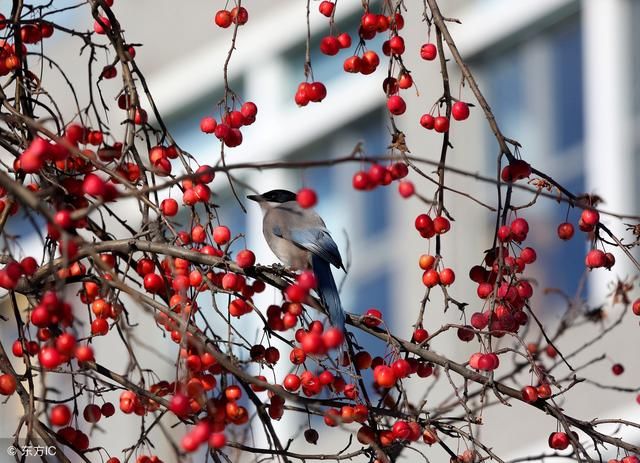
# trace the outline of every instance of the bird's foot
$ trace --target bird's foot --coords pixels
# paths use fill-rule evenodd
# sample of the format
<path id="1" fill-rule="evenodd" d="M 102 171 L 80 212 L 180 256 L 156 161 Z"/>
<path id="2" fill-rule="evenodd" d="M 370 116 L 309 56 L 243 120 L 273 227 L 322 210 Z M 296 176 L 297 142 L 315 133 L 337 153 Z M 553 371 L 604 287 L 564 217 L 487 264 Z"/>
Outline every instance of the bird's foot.
<path id="1" fill-rule="evenodd" d="M 298 273 L 298 270 L 292 267 L 286 266 L 280 263 L 275 263 L 271 265 L 271 269 L 280 273 L 292 273 L 294 274 Z"/>

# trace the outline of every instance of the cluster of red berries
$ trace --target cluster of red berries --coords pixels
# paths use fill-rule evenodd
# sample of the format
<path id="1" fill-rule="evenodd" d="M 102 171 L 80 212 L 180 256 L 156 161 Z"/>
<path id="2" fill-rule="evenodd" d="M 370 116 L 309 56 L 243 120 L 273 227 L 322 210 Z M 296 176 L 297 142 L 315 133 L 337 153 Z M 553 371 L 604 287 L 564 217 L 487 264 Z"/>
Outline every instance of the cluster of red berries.
<path id="1" fill-rule="evenodd" d="M 155 174 L 161 177 L 165 177 L 171 174 L 172 168 L 171 160 L 178 158 L 178 151 L 175 145 L 167 146 L 157 145 L 150 148 L 148 155 L 150 164 L 154 170 Z M 130 174 L 128 168 L 125 177 L 128 178 Z"/>
<path id="2" fill-rule="evenodd" d="M 434 256 L 425 254 L 420 256 L 419 263 L 420 268 L 424 271 L 422 277 L 422 281 L 425 286 L 429 288 L 432 288 L 438 285 L 449 286 L 455 282 L 455 274 L 453 270 L 447 267 L 443 268 L 438 271 L 436 267 L 436 260 Z M 436 219 L 444 217 L 438 216 Z"/>
<path id="3" fill-rule="evenodd" d="M 499 364 L 499 358 L 494 352 L 486 353 L 477 352 L 477 353 L 472 354 L 469 360 L 469 366 L 475 370 L 488 371 L 492 371 L 498 368 Z"/>
<path id="4" fill-rule="evenodd" d="M 397 420 L 391 427 L 391 429 L 383 429 L 376 432 L 369 425 L 362 425 L 358 431 L 356 437 L 361 444 L 369 446 L 376 444 L 381 447 L 388 447 L 400 441 L 408 442 L 414 442 L 419 440 L 421 436 L 425 444 L 432 445 L 439 440 L 435 429 L 428 427 L 423 428 L 421 424 L 413 421 Z M 473 463 L 473 455 L 469 453 L 471 451 L 465 451 L 459 458 L 461 462 L 468 463 Z M 325 422 L 327 421 L 325 416 Z"/>
<path id="5" fill-rule="evenodd" d="M 439 215 L 433 218 L 426 214 L 419 214 L 414 221 L 415 228 L 423 238 L 429 239 L 436 235 L 442 235 L 448 232 L 451 227 L 450 221 L 445 216 Z"/>
<path id="6" fill-rule="evenodd" d="M 552 394 L 551 386 L 547 383 L 542 383 L 536 387 L 532 386 L 527 386 L 523 387 L 521 391 L 523 400 L 528 403 L 533 403 L 540 399 L 545 399 L 549 398 Z"/>
<path id="7" fill-rule="evenodd" d="M 49 38 L 53 35 L 54 29 L 53 25 L 46 21 L 40 21 L 29 24 L 23 24 L 20 28 L 20 37 L 22 42 L 21 51 L 21 56 L 26 58 L 27 52 L 26 44 L 36 44 L 45 38 Z M 4 40 L 0 40 L 0 76 L 5 76 L 17 69 L 21 66 L 20 59 L 17 54 L 15 45 Z M 7 25 L 5 16 L 0 14 L 0 30 L 3 30 Z M 34 76 L 30 72 L 28 77 Z"/>
<path id="8" fill-rule="evenodd" d="M 298 87 L 294 100 L 298 106 L 305 106 L 311 102 L 321 102 L 326 97 L 327 93 L 325 85 L 321 82 L 301 82 Z"/>
<path id="9" fill-rule="evenodd" d="M 196 171 L 196 175 L 191 179 L 186 179 L 182 181 L 182 188 L 183 192 L 182 201 L 185 206 L 193 206 L 198 203 L 208 204 L 211 194 L 211 190 L 208 185 L 215 179 L 215 171 L 208 165 L 204 164 L 199 167 Z M 169 212 L 173 213 L 174 209 L 177 214 L 177 201 L 175 205 L 169 201 L 166 206 Z"/>
<path id="10" fill-rule="evenodd" d="M 430 113 L 424 113 L 420 119 L 420 125 L 428 130 L 434 130 L 439 133 L 444 133 L 448 131 L 450 127 L 450 122 L 447 117 L 442 115 L 434 116 Z M 458 101 L 453 104 L 451 114 L 454 120 L 461 121 L 466 120 L 469 116 L 470 112 L 468 103 Z"/>
<path id="11" fill-rule="evenodd" d="M 22 276 L 30 277 L 34 274 L 38 267 L 37 261 L 33 257 L 27 256 L 19 262 L 14 261 L 7 263 L 3 269 L 0 269 L 0 287 L 7 289 L 12 289 L 16 287 L 17 283 Z"/>
<path id="12" fill-rule="evenodd" d="M 405 52 L 404 39 L 396 33 L 404 27 L 404 18 L 398 13 L 392 16 L 365 12 L 362 17 L 358 32 L 361 42 L 373 39 L 377 33 L 382 33 L 388 30 L 392 29 L 392 37 L 383 44 L 383 53 L 388 56 L 393 54 L 399 55 Z M 344 72 L 367 75 L 372 74 L 380 64 L 380 58 L 374 50 L 363 50 L 362 55 L 355 54 L 346 58 L 343 63 Z M 323 37 L 320 42 L 320 51 L 329 56 L 336 56 L 340 50 L 349 48 L 352 44 L 351 36 L 347 33 L 342 33 L 336 36 L 332 35 Z M 304 92 L 299 88 L 295 96 L 296 103 L 300 106 L 304 106 L 310 101 L 321 101 L 324 97 L 313 99 L 313 95 L 304 96 Z M 329 1 L 322 1 L 319 6 L 319 10 L 322 15 L 331 18 L 334 13 L 335 4 Z M 318 81 L 313 84 L 320 84 Z"/>
<path id="13" fill-rule="evenodd" d="M 64 161 L 69 155 L 69 151 L 64 148 L 61 144 L 54 144 L 47 141 L 40 137 L 35 137 L 18 159 L 18 168 L 26 173 L 34 173 L 39 171 L 47 161 Z"/>
<path id="14" fill-rule="evenodd" d="M 213 134 L 219 139 L 228 147 L 235 147 L 241 145 L 243 138 L 240 127 L 251 125 L 255 122 L 258 109 L 255 103 L 251 102 L 246 102 L 241 106 L 240 110 L 233 110 L 224 114 L 222 122 L 218 123 L 215 118 L 208 116 L 201 119 L 200 126 L 200 130 L 204 133 Z"/>
<path id="15" fill-rule="evenodd" d="M 70 426 L 66 426 L 56 432 L 56 436 L 60 439 L 60 441 L 73 448 L 81 452 L 88 450 L 90 442 L 87 434 L 80 430 Z"/>
<path id="16" fill-rule="evenodd" d="M 323 324 L 316 320 L 310 324 L 309 329 L 305 330 L 301 328 L 296 331 L 295 336 L 296 341 L 300 344 L 300 347 L 305 355 L 313 355 L 322 356 L 326 355 L 329 350 L 335 349 L 341 346 L 344 340 L 344 336 L 341 330 L 335 327 L 331 327 L 324 331 Z"/>
<path id="17" fill-rule="evenodd" d="M 343 64 L 343 70 L 348 73 L 367 75 L 372 74 L 376 70 L 380 63 L 380 59 L 376 52 L 372 50 L 363 52 L 362 56 L 354 55 L 346 58 Z"/>
<path id="18" fill-rule="evenodd" d="M 491 311 L 477 312 L 472 315 L 470 322 L 473 327 L 480 330 L 489 326 L 494 335 L 499 337 L 504 336 L 505 331 L 516 332 L 528 322 L 528 317 L 523 310 L 527 300 L 533 296 L 533 288 L 529 282 L 520 276 L 525 269 L 526 265 L 534 263 L 537 257 L 535 250 L 531 247 L 519 248 L 511 243 L 521 243 L 526 239 L 529 229 L 527 221 L 522 218 L 517 218 L 508 225 L 500 227 L 498 231 L 499 247 L 489 251 L 485 257 L 485 264 L 489 269 L 479 265 L 471 268 L 469 275 L 472 281 L 478 284 L 477 293 L 479 298 L 486 300 L 493 294 L 494 286 L 497 286 L 496 303 Z M 519 255 L 509 255 L 510 249 L 519 251 Z M 500 273 L 502 281 L 496 281 Z"/>
<path id="19" fill-rule="evenodd" d="M 80 363 L 94 360 L 93 351 L 88 345 L 78 345 L 75 337 L 62 329 L 71 325 L 74 320 L 71 305 L 59 299 L 56 293 L 52 291 L 44 293 L 38 304 L 32 310 L 30 316 L 30 323 L 38 328 L 37 335 L 38 341 L 44 344 L 41 348 L 34 341 L 25 343 L 28 355 L 38 355 L 39 362 L 42 367 L 48 369 L 54 369 L 74 358 Z M 12 352 L 17 358 L 25 355 L 23 345 L 19 339 L 13 343 Z"/>
<path id="20" fill-rule="evenodd" d="M 40 327 L 38 331 L 38 341 L 48 343 L 41 348 L 35 341 L 30 341 L 26 343 L 27 350 L 26 354 L 30 356 L 38 355 L 39 362 L 42 367 L 48 369 L 54 369 L 64 363 L 68 362 L 74 357 L 79 363 L 93 361 L 94 357 L 92 347 L 85 345 L 78 345 L 74 336 L 66 331 L 54 338 L 52 332 L 53 330 L 48 327 Z M 25 354 L 21 340 L 16 340 L 12 347 L 12 353 L 17 357 L 23 357 Z"/>
<path id="21" fill-rule="evenodd" d="M 247 23 L 249 18 L 248 11 L 243 7 L 235 7 L 230 10 L 220 10 L 215 14 L 214 21 L 217 26 L 223 28 L 228 28 L 232 24 L 243 25 Z"/>
<path id="22" fill-rule="evenodd" d="M 286 331 L 296 326 L 299 318 L 303 312 L 303 306 L 299 303 L 285 302 L 282 306 L 274 305 L 270 305 L 267 309 L 267 324 L 269 328 L 275 331 Z"/>
<path id="23" fill-rule="evenodd" d="M 386 167 L 376 163 L 372 164 L 371 165 L 368 170 L 362 170 L 355 173 L 352 179 L 352 185 L 354 189 L 361 191 L 370 191 L 379 186 L 384 186 L 389 185 L 392 181 L 402 179 L 408 175 L 408 168 L 406 164 L 402 162 L 397 162 Z"/>
<path id="24" fill-rule="evenodd" d="M 305 271 L 296 277 L 296 282 L 288 286 L 285 291 L 287 300 L 294 303 L 301 303 L 305 302 L 310 290 L 316 288 L 317 283 L 315 275 L 312 271 Z"/>
<path id="25" fill-rule="evenodd" d="M 600 268 L 604 268 L 611 269 L 615 263 L 615 257 L 612 253 L 603 251 L 599 249 L 592 249 L 587 254 L 585 258 L 585 264 L 589 269 Z M 589 208 L 582 211 L 578 224 L 579 229 L 585 233 L 589 233 L 593 232 L 600 221 L 599 212 L 594 209 Z M 559 238 L 566 241 L 571 239 L 574 235 L 575 231 L 574 225 L 568 222 L 564 222 L 559 225 L 557 229 L 557 233 Z"/>
<path id="26" fill-rule="evenodd" d="M 414 358 L 405 359 L 401 358 L 394 361 L 387 365 L 380 357 L 376 357 L 371 364 L 373 368 L 374 384 L 381 388 L 386 389 L 394 387 L 398 380 L 406 378 L 415 373 L 420 378 L 430 377 L 433 373 L 433 365 L 429 363 L 418 360 Z"/>
<path id="27" fill-rule="evenodd" d="M 207 399 L 203 397 L 204 407 L 207 412 L 206 418 L 198 420 L 194 426 L 182 437 L 181 446 L 183 450 L 190 453 L 195 451 L 206 441 L 211 448 L 219 449 L 226 445 L 225 429 L 229 424 L 242 425 L 248 422 L 249 416 L 247 409 L 239 403 L 243 394 L 239 386 L 233 384 L 226 387 L 219 396 Z M 172 397 L 169 408 L 179 417 L 184 417 L 198 412 L 202 407 L 188 398 L 181 392 Z M 254 384 L 252 388 L 257 392 L 261 389 Z"/>
<path id="28" fill-rule="evenodd" d="M 349 48 L 351 45 L 351 36 L 347 33 L 343 33 L 336 36 L 326 36 L 321 39 L 320 44 L 320 51 L 324 54 L 329 56 L 333 56 L 339 53 L 339 50 Z"/>

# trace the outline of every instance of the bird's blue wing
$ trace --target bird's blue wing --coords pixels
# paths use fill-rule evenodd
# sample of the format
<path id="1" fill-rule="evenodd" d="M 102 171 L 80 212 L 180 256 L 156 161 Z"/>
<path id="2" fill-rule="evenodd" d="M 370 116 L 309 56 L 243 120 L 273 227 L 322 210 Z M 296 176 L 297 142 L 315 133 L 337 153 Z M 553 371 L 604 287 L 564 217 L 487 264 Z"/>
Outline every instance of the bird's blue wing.
<path id="1" fill-rule="evenodd" d="M 311 228 L 303 229 L 295 228 L 290 230 L 290 236 L 284 237 L 279 227 L 274 227 L 273 232 L 276 236 L 282 237 L 286 239 L 288 238 L 298 246 L 307 250 L 338 268 L 343 268 L 342 260 L 337 246 L 326 229 L 318 228 Z"/>

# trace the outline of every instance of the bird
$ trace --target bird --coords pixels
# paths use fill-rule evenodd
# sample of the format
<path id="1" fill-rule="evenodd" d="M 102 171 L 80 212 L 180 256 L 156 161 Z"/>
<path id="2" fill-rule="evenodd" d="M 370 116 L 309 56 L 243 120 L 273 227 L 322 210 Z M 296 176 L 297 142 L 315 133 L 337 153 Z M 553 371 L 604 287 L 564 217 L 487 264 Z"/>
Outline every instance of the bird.
<path id="1" fill-rule="evenodd" d="M 282 189 L 275 189 L 259 195 L 249 195 L 247 198 L 258 203 L 263 215 L 263 234 L 268 245 L 281 262 L 296 270 L 306 270 L 311 268 L 317 280 L 317 292 L 321 301 L 327 310 L 329 323 L 344 332 L 345 317 L 338 291 L 331 269 L 331 265 L 346 271 L 338 248 L 321 217 L 311 209 L 304 209 L 298 204 L 295 193 Z"/>

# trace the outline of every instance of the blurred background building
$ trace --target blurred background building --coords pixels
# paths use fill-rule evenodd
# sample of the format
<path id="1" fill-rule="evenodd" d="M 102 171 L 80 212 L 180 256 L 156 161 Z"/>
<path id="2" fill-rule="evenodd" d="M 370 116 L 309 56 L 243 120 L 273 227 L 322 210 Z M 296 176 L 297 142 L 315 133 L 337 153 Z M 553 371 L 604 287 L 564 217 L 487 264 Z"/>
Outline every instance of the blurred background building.
<path id="1" fill-rule="evenodd" d="M 640 113 L 640 31 L 640 1 L 634 0 L 459 0 L 440 3 L 445 16 L 461 19 L 462 25 L 449 23 L 451 32 L 488 100 L 505 135 L 522 142 L 522 157 L 574 191 L 602 195 L 605 210 L 637 214 L 640 209 L 640 140 L 638 128 Z M 349 51 L 330 58 L 318 52 L 318 41 L 328 33 L 327 21 L 311 2 L 312 62 L 315 79 L 326 83 L 329 96 L 321 103 L 298 109 L 292 98 L 298 83 L 302 81 L 306 33 L 304 0 L 243 1 L 251 16 L 247 25 L 240 28 L 229 68 L 231 87 L 244 101 L 254 101 L 259 109 L 256 123 L 245 129 L 243 145 L 226 151 L 227 163 L 339 158 L 348 155 L 360 141 L 368 155 L 386 155 L 390 137 L 390 126 L 381 83 L 387 71 L 384 64 L 370 77 L 342 72 L 342 63 Z M 353 190 L 350 177 L 361 167 L 355 163 L 299 171 L 291 169 L 237 172 L 240 180 L 263 192 L 278 186 L 295 190 L 307 185 L 317 190 L 320 199 L 318 208 L 350 266 L 343 287 L 344 308 L 357 314 L 376 306 L 394 331 L 409 339 L 424 290 L 417 261 L 420 254 L 434 250 L 413 229 L 413 219 L 427 207 L 416 199 L 401 199 L 395 183 L 366 193 Z M 218 140 L 199 131 L 202 116 L 215 115 L 223 92 L 222 66 L 230 46 L 231 30 L 217 29 L 211 19 L 224 2 L 190 1 L 188 7 L 169 1 L 116 2 L 115 9 L 131 42 L 140 44 L 136 60 L 147 76 L 150 89 L 177 142 L 201 163 L 216 164 L 221 153 Z M 530 269 L 539 286 L 533 309 L 553 327 L 565 307 L 562 298 L 542 295 L 542 288 L 557 287 L 574 296 L 584 273 L 583 259 L 588 245 L 579 235 L 569 242 L 559 241 L 554 230 L 567 217 L 575 224 L 580 213 L 548 198 L 539 198 L 535 206 L 522 212 L 532 228 L 527 244 L 537 248 L 539 259 Z M 442 94 L 439 64 L 420 60 L 419 45 L 428 41 L 426 27 L 419 14 L 407 15 L 403 35 L 409 47 L 404 58 L 417 87 L 403 92 L 409 110 L 397 120 L 413 156 L 435 161 L 439 160 L 441 137 L 420 127 L 418 120 Z M 465 277 L 469 268 L 483 259 L 482 251 L 490 246 L 496 216 L 466 198 L 446 191 L 445 204 L 455 220 L 451 232 L 442 238 L 445 263 L 456 271 L 457 280 L 451 291 L 457 299 L 475 302 L 475 285 Z M 556 428 L 553 420 L 518 406 L 488 408 L 482 435 L 498 454 L 507 458 L 525 454 L 524 445 L 544 450 L 546 435 Z M 452 124 L 448 165 L 490 177 L 495 175 L 498 148 L 479 107 L 475 107 L 468 121 Z M 261 263 L 276 262 L 262 239 L 260 210 L 250 203 L 244 215 L 228 189 L 228 181 L 221 175 L 213 183 L 222 221 L 236 233 L 245 233 L 247 246 L 255 250 Z M 587 384 L 566 408 L 579 417 L 639 415 L 633 396 L 603 391 L 595 404 Z M 640 379 L 640 367 L 634 360 L 639 345 L 631 322 L 615 338 L 602 344 L 601 352 L 615 340 L 623 357 L 614 359 L 630 366 L 619 384 L 629 385 Z M 610 280 L 629 276 L 634 270 L 618 252 L 618 263 L 606 277 L 588 278 L 586 297 L 596 306 L 604 301 Z M 446 173 L 447 184 L 495 206 L 495 186 L 453 173 Z M 444 315 L 441 301 L 435 298 L 427 304 L 425 328 L 432 332 L 445 322 L 460 323 L 460 313 L 453 307 Z M 337 7 L 337 31 L 354 33 L 362 9 L 359 1 L 340 1 Z M 465 362 L 470 352 L 451 335 L 434 342 L 433 348 Z M 49 45 L 53 52 L 85 73 L 86 56 L 70 55 L 66 37 L 61 36 Z M 476 102 L 452 60 L 449 67 L 453 94 L 469 102 Z M 67 12 L 69 24 L 82 28 L 91 28 L 88 7 Z M 432 197 L 435 187 L 410 173 L 421 195 Z M 514 413 L 522 417 L 518 426 L 494 427 L 491 420 L 509 420 Z M 559 346 L 570 350 L 584 341 L 578 332 Z M 323 430 L 319 444 L 322 450 L 337 443 Z M 117 82 L 104 82 L 103 91 L 112 98 L 118 90 Z M 284 415 L 282 430 L 292 430 L 302 425 Z M 608 383 L 615 383 L 606 362 L 589 371 L 602 367 Z M 517 193 L 513 203 L 526 204 L 532 195 Z M 451 386 L 443 383 L 433 393 L 444 398 Z M 604 221 L 621 234 L 625 228 L 604 217 Z M 366 45 L 380 53 L 381 37 Z M 259 302 L 270 303 L 278 297 L 270 292 Z M 444 459 L 435 448 L 428 455 Z M 382 354 L 381 347 L 370 340 L 373 349 Z M 10 11 L 5 0 L 0 11 Z M 87 94 L 79 84 L 81 100 Z"/>

